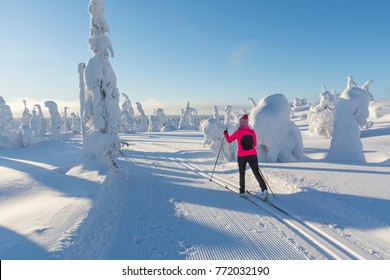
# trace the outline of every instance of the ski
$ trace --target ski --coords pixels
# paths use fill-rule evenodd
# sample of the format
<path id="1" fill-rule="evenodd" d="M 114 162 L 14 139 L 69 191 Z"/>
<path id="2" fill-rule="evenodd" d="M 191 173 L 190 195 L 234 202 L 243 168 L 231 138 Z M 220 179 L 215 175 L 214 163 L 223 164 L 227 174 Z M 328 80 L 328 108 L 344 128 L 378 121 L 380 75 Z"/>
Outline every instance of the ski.
<path id="1" fill-rule="evenodd" d="M 251 196 L 256 198 L 261 201 L 268 204 L 269 205 L 274 208 L 288 216 L 290 215 L 285 211 L 271 202 L 269 200 L 265 201 L 260 197 L 255 194 L 254 193 L 247 190 L 246 189 L 246 193 L 247 193 Z"/>
<path id="2" fill-rule="evenodd" d="M 256 202 L 252 201 L 249 197 L 240 195 L 239 193 L 234 190 L 230 188 L 226 185 L 225 184 L 225 188 L 230 191 L 236 194 L 242 198 L 248 201 L 254 205 L 258 207 L 259 206 Z"/>

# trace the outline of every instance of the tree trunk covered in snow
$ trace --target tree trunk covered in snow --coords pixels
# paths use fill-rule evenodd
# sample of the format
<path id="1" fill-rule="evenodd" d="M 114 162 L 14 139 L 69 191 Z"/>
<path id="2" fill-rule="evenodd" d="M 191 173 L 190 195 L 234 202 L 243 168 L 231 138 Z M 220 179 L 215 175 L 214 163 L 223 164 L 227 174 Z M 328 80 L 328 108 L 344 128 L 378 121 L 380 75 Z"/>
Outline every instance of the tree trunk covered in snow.
<path id="1" fill-rule="evenodd" d="M 89 47 L 93 55 L 86 65 L 84 74 L 85 82 L 84 119 L 85 131 L 83 137 L 83 156 L 84 160 L 88 160 L 99 161 L 104 164 L 112 164 L 112 157 L 119 148 L 119 138 L 117 134 L 119 131 L 120 119 L 119 96 L 119 92 L 116 86 L 117 83 L 115 74 L 109 60 L 109 54 L 113 55 L 113 51 L 110 40 L 107 36 L 109 29 L 107 23 L 103 17 L 104 9 L 103 0 L 91 0 L 88 7 L 88 11 L 90 14 L 90 28 Z"/>
<path id="2" fill-rule="evenodd" d="M 86 130 L 84 123 L 83 117 L 84 117 L 85 97 L 85 81 L 84 79 L 85 65 L 86 67 L 85 63 L 79 63 L 78 67 L 79 79 L 79 86 L 80 90 L 79 94 L 80 104 L 81 126 L 81 132 L 84 137 L 84 133 Z"/>

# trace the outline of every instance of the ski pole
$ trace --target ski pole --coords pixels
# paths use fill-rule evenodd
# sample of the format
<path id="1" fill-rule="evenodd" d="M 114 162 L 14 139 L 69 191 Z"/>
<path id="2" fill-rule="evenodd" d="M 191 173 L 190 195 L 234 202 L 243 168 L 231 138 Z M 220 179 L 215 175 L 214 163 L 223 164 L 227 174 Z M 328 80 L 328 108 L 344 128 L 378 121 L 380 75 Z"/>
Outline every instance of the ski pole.
<path id="1" fill-rule="evenodd" d="M 269 189 L 274 198 L 276 198 L 266 179 L 260 168 L 259 167 L 259 171 L 264 180 L 265 183 L 267 187 L 267 189 Z"/>
<path id="2" fill-rule="evenodd" d="M 219 149 L 217 157 L 215 163 L 210 179 L 210 183 L 212 180 L 212 179 L 216 166 L 221 150 L 224 142 L 224 138 L 222 138 L 221 144 Z"/>

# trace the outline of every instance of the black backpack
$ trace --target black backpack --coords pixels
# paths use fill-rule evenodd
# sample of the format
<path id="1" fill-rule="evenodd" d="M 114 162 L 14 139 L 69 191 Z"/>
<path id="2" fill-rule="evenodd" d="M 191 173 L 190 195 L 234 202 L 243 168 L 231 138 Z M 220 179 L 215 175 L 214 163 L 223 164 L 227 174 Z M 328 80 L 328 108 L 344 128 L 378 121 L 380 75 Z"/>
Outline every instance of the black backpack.
<path id="1" fill-rule="evenodd" d="M 249 135 L 246 135 L 241 138 L 241 145 L 244 150 L 248 151 L 252 149 L 254 140 L 253 136 Z"/>

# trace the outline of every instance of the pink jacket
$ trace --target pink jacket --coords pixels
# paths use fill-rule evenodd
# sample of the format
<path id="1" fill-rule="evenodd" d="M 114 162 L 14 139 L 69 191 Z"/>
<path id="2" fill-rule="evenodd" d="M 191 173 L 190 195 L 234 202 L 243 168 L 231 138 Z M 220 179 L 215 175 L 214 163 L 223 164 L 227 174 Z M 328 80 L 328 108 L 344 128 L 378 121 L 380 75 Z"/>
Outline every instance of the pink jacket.
<path id="1" fill-rule="evenodd" d="M 229 137 L 228 133 L 224 133 L 224 135 L 228 143 L 230 143 L 234 141 L 234 140 L 238 140 L 238 157 L 257 155 L 256 147 L 257 145 L 257 140 L 255 132 L 250 128 L 247 126 L 243 126 L 240 128 L 230 136 Z"/>

